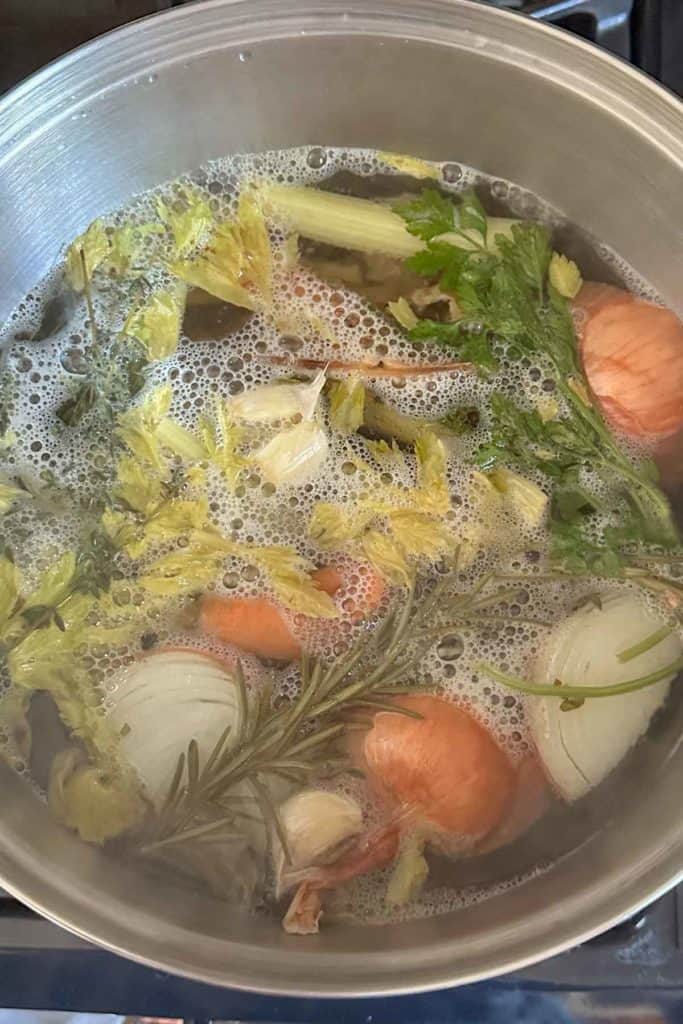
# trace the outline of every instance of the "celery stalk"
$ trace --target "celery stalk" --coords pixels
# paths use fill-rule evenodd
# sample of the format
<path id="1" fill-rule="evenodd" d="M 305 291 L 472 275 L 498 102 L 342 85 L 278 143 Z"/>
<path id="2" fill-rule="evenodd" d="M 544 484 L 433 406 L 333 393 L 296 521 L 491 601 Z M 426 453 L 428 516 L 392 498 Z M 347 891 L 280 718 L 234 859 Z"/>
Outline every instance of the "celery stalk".
<path id="1" fill-rule="evenodd" d="M 397 258 L 406 258 L 425 248 L 425 242 L 409 233 L 402 218 L 385 205 L 364 199 L 326 192 L 312 188 L 271 184 L 264 184 L 261 189 L 266 215 L 271 219 L 284 224 L 292 231 L 310 239 L 342 248 L 371 253 L 378 253 Z M 499 234 L 510 236 L 514 219 L 490 217 L 488 221 L 487 247 L 495 252 L 495 236 Z M 469 242 L 460 234 L 447 233 L 438 239 L 465 249 Z M 463 233 L 472 237 L 471 249 L 477 248 L 480 238 L 473 230 Z"/>
<path id="2" fill-rule="evenodd" d="M 193 461 L 201 461 L 207 458 L 207 452 L 201 441 L 170 418 L 166 417 L 159 424 L 156 431 L 159 441 L 166 447 L 181 457 Z"/>

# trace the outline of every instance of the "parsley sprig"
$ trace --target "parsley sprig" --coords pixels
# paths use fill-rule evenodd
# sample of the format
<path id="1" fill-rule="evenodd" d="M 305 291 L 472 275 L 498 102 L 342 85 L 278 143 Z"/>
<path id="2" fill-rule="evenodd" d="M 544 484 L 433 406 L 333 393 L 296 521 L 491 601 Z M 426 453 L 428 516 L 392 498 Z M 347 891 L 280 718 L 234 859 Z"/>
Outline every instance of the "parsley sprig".
<path id="1" fill-rule="evenodd" d="M 490 397 L 491 439 L 479 452 L 478 463 L 487 470 L 502 462 L 541 473 L 553 480 L 552 548 L 556 560 L 575 571 L 595 569 L 617 575 L 624 563 L 624 552 L 644 543 L 670 548 L 680 543 L 667 498 L 658 486 L 657 468 L 651 460 L 634 461 L 618 445 L 591 400 L 589 388 L 580 363 L 569 303 L 551 284 L 548 276 L 553 251 L 548 228 L 530 221 L 513 225 L 509 234 L 490 238 L 486 215 L 474 193 L 465 193 L 459 204 L 429 188 L 419 198 L 395 208 L 405 219 L 409 231 L 426 241 L 426 248 L 406 261 L 414 272 L 439 280 L 440 287 L 454 296 L 463 315 L 457 323 L 442 324 L 423 319 L 410 334 L 417 341 L 431 340 L 454 349 L 488 375 L 497 371 L 497 348 L 505 351 L 507 358 L 529 358 L 546 371 L 564 408 L 558 418 L 545 419 L 536 409 L 524 408 L 500 389 Z M 597 542 L 592 535 L 593 516 L 595 512 L 616 511 L 621 526 L 604 529 Z M 614 496 L 609 511 L 581 478 L 593 472 Z"/>

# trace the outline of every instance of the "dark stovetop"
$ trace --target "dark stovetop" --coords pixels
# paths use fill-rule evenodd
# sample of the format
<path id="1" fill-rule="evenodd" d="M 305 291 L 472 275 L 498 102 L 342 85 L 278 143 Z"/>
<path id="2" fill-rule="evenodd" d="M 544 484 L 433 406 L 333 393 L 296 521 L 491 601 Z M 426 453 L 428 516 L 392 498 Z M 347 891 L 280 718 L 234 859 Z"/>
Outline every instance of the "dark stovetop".
<path id="1" fill-rule="evenodd" d="M 4 894 L 0 897 L 0 1005 L 22 1008 L 50 1008 L 190 1017 L 195 1021 L 215 1020 L 309 1024 L 322 1021 L 338 1024 L 398 1024 L 447 1020 L 463 1024 L 584 1024 L 628 1020 L 651 1024 L 678 1024 L 683 1018 L 683 887 L 664 896 L 641 914 L 590 942 L 561 955 L 492 982 L 421 995 L 389 998 L 325 1001 L 257 996 L 190 982 L 130 962 L 93 947 L 43 919 Z M 643 1016 L 632 1016 L 635 1005 L 643 1009 Z"/>
<path id="2" fill-rule="evenodd" d="M 665 896 L 633 920 L 578 948 L 495 982 L 418 996 L 375 1000 L 321 1001 L 266 998 L 192 983 L 129 962 L 92 947 L 32 913 L 0 892 L 0 1005 L 15 1008 L 47 1008 L 192 1017 L 196 1024 L 212 1019 L 271 1022 L 333 1022 L 355 1024 L 452 1021 L 458 1024 L 592 1024 L 632 1021 L 647 1024 L 683 1021 L 683 887 Z M 683 0 L 488 0 L 554 22 L 612 50 L 683 94 Z M 0 0 L 0 94 L 31 71 L 85 40 L 142 15 L 181 4 L 187 0 Z"/>

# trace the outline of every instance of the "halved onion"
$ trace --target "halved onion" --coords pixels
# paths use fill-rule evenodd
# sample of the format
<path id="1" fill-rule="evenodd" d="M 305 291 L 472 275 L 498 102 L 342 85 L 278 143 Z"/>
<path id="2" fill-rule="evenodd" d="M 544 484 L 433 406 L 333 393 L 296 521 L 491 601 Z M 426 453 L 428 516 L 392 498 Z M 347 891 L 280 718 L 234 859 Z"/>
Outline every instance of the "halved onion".
<path id="1" fill-rule="evenodd" d="M 157 805 L 164 800 L 180 755 L 186 752 L 191 739 L 197 740 L 201 769 L 227 725 L 235 736 L 239 733 L 241 712 L 234 675 L 228 663 L 196 650 L 169 649 L 152 653 L 120 671 L 111 681 L 114 685 L 110 718 L 120 735 L 120 753 L 136 771 L 150 800 Z"/>
<path id="2" fill-rule="evenodd" d="M 666 699 L 673 676 L 646 688 L 627 694 L 586 700 L 581 707 L 562 711 L 562 699 L 529 696 L 527 714 L 536 747 L 551 783 L 559 795 L 568 801 L 577 800 L 606 778 L 647 730 L 652 717 Z M 605 597 L 601 606 L 587 605 L 570 615 L 551 635 L 535 667 L 534 682 L 551 686 L 558 679 L 564 684 L 586 687 L 619 683 L 655 672 L 676 661 L 683 651 L 680 639 L 672 633 L 646 651 L 624 661 L 617 655 L 654 634 L 662 624 L 634 594 Z"/>

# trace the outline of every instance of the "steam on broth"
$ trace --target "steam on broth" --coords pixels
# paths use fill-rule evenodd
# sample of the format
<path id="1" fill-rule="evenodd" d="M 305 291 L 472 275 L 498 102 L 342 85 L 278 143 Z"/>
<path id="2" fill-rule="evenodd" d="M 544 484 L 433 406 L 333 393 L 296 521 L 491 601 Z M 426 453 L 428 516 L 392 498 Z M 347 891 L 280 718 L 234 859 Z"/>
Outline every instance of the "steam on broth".
<path id="1" fill-rule="evenodd" d="M 605 249 L 568 230 L 561 216 L 522 189 L 463 167 L 377 153 L 315 149 L 226 158 L 92 223 L 11 316 L 2 333 L 0 605 L 3 757 L 38 790 L 60 824 L 115 855 L 181 874 L 231 901 L 281 914 L 289 932 L 316 932 L 321 911 L 379 922 L 442 912 L 488 897 L 539 869 L 537 859 L 515 855 L 550 814 L 575 815 L 591 791 L 612 779 L 666 701 L 683 661 L 679 535 L 656 463 L 683 425 L 683 327 L 633 272 Z"/>

